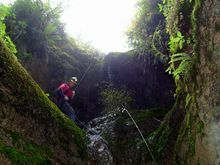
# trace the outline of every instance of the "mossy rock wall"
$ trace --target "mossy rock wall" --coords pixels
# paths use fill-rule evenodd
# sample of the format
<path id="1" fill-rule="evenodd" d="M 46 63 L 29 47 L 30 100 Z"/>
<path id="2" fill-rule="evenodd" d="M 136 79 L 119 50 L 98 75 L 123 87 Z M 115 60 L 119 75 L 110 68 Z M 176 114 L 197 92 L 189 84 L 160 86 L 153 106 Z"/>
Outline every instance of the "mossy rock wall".
<path id="1" fill-rule="evenodd" d="M 3 41 L 0 39 L 0 164 L 69 164 L 86 164 L 87 156 L 85 141 L 85 134 L 56 107 L 46 96 L 40 88 L 19 63 L 14 55 L 4 45 Z"/>
<path id="2" fill-rule="evenodd" d="M 220 0 L 207 1 L 209 0 L 205 0 L 201 2 L 201 8 L 197 19 L 198 35 L 197 33 L 198 43 L 198 57 L 199 61 L 196 65 L 195 71 L 196 73 L 195 80 L 189 84 L 185 84 L 189 89 L 193 89 L 190 94 L 195 97 L 194 98 L 186 112 L 185 118 L 177 141 L 176 151 L 177 153 L 175 161 L 178 164 L 195 164 L 206 165 L 208 164 L 213 165 L 220 164 L 220 135 L 220 66 L 220 4 Z"/>

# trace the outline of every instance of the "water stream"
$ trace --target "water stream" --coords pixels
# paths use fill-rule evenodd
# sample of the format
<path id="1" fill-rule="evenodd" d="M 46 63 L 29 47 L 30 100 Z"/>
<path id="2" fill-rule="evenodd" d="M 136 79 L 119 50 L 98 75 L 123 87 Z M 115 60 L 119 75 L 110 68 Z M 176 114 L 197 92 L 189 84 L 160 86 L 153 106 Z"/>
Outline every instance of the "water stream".
<path id="1" fill-rule="evenodd" d="M 88 127 L 87 132 L 88 143 L 87 148 L 88 146 L 89 161 L 88 165 L 114 165 L 113 158 L 111 153 L 108 147 L 108 144 L 106 140 L 102 137 L 103 135 L 106 131 L 111 132 L 113 133 L 112 128 L 113 130 L 114 120 L 111 120 L 115 117 L 112 115 L 107 115 L 109 116 L 105 116 L 97 118 L 96 118 L 89 122 L 87 126 Z"/>

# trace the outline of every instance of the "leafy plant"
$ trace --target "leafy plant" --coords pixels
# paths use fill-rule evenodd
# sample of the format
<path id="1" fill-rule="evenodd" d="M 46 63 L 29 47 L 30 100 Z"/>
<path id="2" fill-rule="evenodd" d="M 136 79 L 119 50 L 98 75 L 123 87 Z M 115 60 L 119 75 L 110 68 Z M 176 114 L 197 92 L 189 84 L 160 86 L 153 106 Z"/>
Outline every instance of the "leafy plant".
<path id="1" fill-rule="evenodd" d="M 172 55 L 171 55 L 169 63 L 170 64 L 166 72 L 173 75 L 176 81 L 180 80 L 180 75 L 182 74 L 186 75 L 192 68 L 193 64 L 193 60 L 191 56 L 189 54 L 185 53 L 175 53 L 178 51 L 182 49 L 185 42 L 184 36 L 182 35 L 180 31 L 177 31 L 176 37 L 172 36 L 170 37 L 169 46 L 170 51 Z"/>
<path id="2" fill-rule="evenodd" d="M 5 35 L 5 31 L 6 27 L 3 21 L 4 21 L 5 17 L 8 13 L 8 8 L 6 6 L 2 5 L 0 5 L 0 37 L 3 37 Z"/>
<path id="3" fill-rule="evenodd" d="M 125 108 L 127 108 L 129 107 L 129 103 L 132 101 L 131 94 L 131 93 L 125 90 L 111 89 L 106 89 L 101 92 L 102 99 L 105 106 L 105 110 L 110 111 L 118 112 Z"/>
<path id="4" fill-rule="evenodd" d="M 9 36 L 6 33 L 6 26 L 4 22 L 5 18 L 9 13 L 9 8 L 7 6 L 0 4 L 0 38 L 3 38 L 3 40 L 9 49 L 15 54 L 17 53 L 17 51 L 16 47 Z"/>
<path id="5" fill-rule="evenodd" d="M 158 3 L 162 0 L 139 0 L 137 4 L 138 9 L 136 15 L 135 19 L 132 22 L 131 26 L 126 33 L 128 38 L 128 42 L 131 47 L 135 49 L 138 53 L 142 53 L 151 51 L 152 47 L 151 48 L 152 44 L 153 35 L 157 26 L 161 23 L 162 26 L 163 24 L 163 30 L 165 25 L 163 14 L 162 16 L 162 13 L 160 13 L 158 7 L 157 9 Z"/>
<path id="6" fill-rule="evenodd" d="M 191 69 L 192 67 L 193 61 L 191 56 L 185 53 L 177 53 L 173 55 L 172 54 L 171 59 L 169 63 L 170 65 L 166 71 L 167 72 L 170 74 L 174 74 L 173 75 L 176 80 L 180 79 L 180 75 L 184 73 L 188 73 Z M 179 62 L 177 63 L 180 63 L 176 66 L 175 67 L 175 63 Z"/>
<path id="7" fill-rule="evenodd" d="M 171 35 L 170 40 L 168 44 L 169 44 L 169 48 L 171 53 L 173 54 L 177 52 L 177 51 L 182 49 L 183 47 L 183 45 L 185 42 L 184 36 L 182 35 L 180 31 L 177 31 L 177 33 L 176 37 L 172 36 Z"/>

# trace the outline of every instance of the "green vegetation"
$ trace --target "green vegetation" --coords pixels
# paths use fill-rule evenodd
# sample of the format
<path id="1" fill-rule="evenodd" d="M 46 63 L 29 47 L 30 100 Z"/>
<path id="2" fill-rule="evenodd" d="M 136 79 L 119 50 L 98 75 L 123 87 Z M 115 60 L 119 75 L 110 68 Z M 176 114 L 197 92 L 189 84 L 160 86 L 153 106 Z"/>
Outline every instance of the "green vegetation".
<path id="1" fill-rule="evenodd" d="M 142 55 L 148 52 L 153 54 L 160 59 L 166 62 L 167 58 L 166 54 L 164 53 L 168 50 L 167 49 L 165 45 L 167 41 L 165 31 L 164 32 L 165 26 L 165 21 L 163 16 L 162 13 L 160 13 L 158 5 L 161 1 L 162 0 L 139 0 L 137 4 L 138 10 L 136 14 L 136 16 L 132 23 L 132 24 L 127 33 L 128 39 L 129 44 L 134 50 L 138 54 Z"/>
<path id="2" fill-rule="evenodd" d="M 152 161 L 152 158 L 141 137 L 138 133 L 138 131 L 135 126 L 131 119 L 128 115 L 124 114 L 124 115 L 117 116 L 117 119 L 115 125 L 115 130 L 113 138 L 112 136 L 111 138 L 109 134 L 104 135 L 110 145 L 109 146 L 113 154 L 116 161 L 116 162 L 120 163 L 120 161 L 126 162 L 125 158 L 126 159 L 127 159 L 132 156 L 133 157 L 129 160 L 134 164 L 140 164 L 140 162 L 145 162 Z M 159 160 L 159 153 L 157 153 L 152 143 L 152 139 L 151 141 L 149 136 L 151 136 L 151 130 L 156 130 L 159 124 L 155 119 L 151 119 L 154 117 L 160 118 L 164 115 L 166 110 L 162 110 L 161 108 L 152 108 L 154 109 L 136 110 L 130 110 L 131 114 L 133 118 L 136 122 L 143 134 L 143 135 L 150 145 L 150 148 L 153 152 L 154 157 L 155 156 L 156 160 Z M 160 136 L 162 140 L 166 141 L 165 140 L 163 136 Z M 163 129 L 164 133 L 166 131 L 162 127 L 161 131 L 161 133 Z M 159 145 L 156 141 L 155 139 L 155 144 Z"/>
<path id="3" fill-rule="evenodd" d="M 172 55 L 169 63 L 170 65 L 167 69 L 166 71 L 170 74 L 172 74 L 175 80 L 176 86 L 177 86 L 176 90 L 176 94 L 178 94 L 181 90 L 182 87 L 183 89 L 183 85 L 182 80 L 187 81 L 189 79 L 189 75 L 190 75 L 192 69 L 193 61 L 192 57 L 185 53 L 177 53 Z M 180 64 L 175 64 L 178 63 Z"/>
<path id="4" fill-rule="evenodd" d="M 142 123 L 143 122 L 149 117 L 163 118 L 167 113 L 168 109 L 158 108 L 152 108 L 150 109 L 140 110 L 138 110 L 134 111 L 136 110 L 131 111 L 131 115 L 134 116 L 134 120 L 138 123 Z"/>
<path id="5" fill-rule="evenodd" d="M 33 55 L 42 58 L 48 58 L 49 55 L 58 56 L 71 56 L 72 53 L 76 54 L 80 52 L 86 54 L 92 54 L 97 55 L 99 51 L 97 51 L 89 45 L 68 37 L 65 32 L 63 23 L 60 20 L 62 10 L 60 5 L 53 8 L 51 7 L 49 2 L 43 2 L 40 0 L 16 0 L 10 7 L 6 7 L 8 12 L 3 16 L 5 17 L 6 31 L 11 38 L 13 42 L 17 45 L 18 51 L 17 56 L 21 59 L 25 59 Z M 70 50 L 71 47 L 77 49 L 74 51 Z"/>
<path id="6" fill-rule="evenodd" d="M 61 9 L 61 7 L 51 8 L 48 3 L 43 3 L 38 0 L 16 0 L 10 8 L 9 13 L 7 16 L 5 21 L 7 26 L 7 32 L 18 47 L 18 54 L 22 59 L 23 54 L 29 54 L 27 53 L 38 54 L 46 54 L 53 50 L 56 50 L 57 46 L 62 40 L 60 33 L 64 34 L 63 28 L 61 22 L 59 21 Z M 41 49 L 41 51 L 38 50 Z"/>
<path id="7" fill-rule="evenodd" d="M 92 111 L 94 111 L 98 105 L 98 95 L 94 96 L 94 91 L 97 91 L 97 85 L 100 81 L 100 74 L 97 74 L 99 71 L 103 54 L 87 43 L 83 43 L 67 35 L 64 29 L 64 25 L 60 20 L 62 9 L 60 4 L 54 7 L 50 6 L 49 1 L 35 0 L 15 0 L 11 5 L 7 6 L 7 11 L 4 15 L 4 20 L 2 22 L 5 26 L 6 34 L 9 36 L 16 46 L 17 50 L 16 56 L 21 63 L 34 79 L 34 80 L 38 82 L 42 89 L 48 93 L 52 94 L 55 88 L 62 82 L 67 81 L 70 77 L 75 76 L 80 79 L 90 64 L 92 64 L 92 67 L 83 82 L 88 85 L 83 85 L 78 89 L 80 93 L 76 98 L 76 102 L 80 102 L 79 104 L 75 105 L 76 109 L 81 109 L 78 111 L 84 113 L 85 108 L 81 105 L 88 107 L 92 104 L 94 104 Z M 93 94 L 93 100 L 89 97 Z M 11 49 L 8 45 L 7 47 Z M 40 72 L 38 71 L 40 67 Z"/>
<path id="8" fill-rule="evenodd" d="M 188 81 L 190 76 L 192 73 L 192 69 L 194 66 L 195 57 L 193 57 L 193 53 L 185 51 L 192 47 L 195 47 L 196 43 L 195 34 L 196 25 L 195 12 L 199 7 L 199 1 L 175 1 L 171 0 L 153 1 L 149 0 L 147 1 L 139 1 L 138 5 L 139 9 L 135 19 L 133 25 L 128 33 L 130 44 L 133 48 L 137 49 L 142 52 L 150 51 L 157 57 L 161 59 L 165 62 L 167 62 L 167 57 L 170 57 L 169 66 L 167 71 L 174 76 L 177 84 L 177 89 L 182 88 L 179 81 Z M 179 19 L 181 16 L 182 20 L 190 24 L 185 27 Z M 188 12 L 192 13 L 191 19 L 187 16 Z M 190 35 L 190 28 L 194 29 L 193 30 Z M 169 40 L 166 39 L 169 34 Z M 165 46 L 169 44 L 169 47 Z M 193 9 L 193 4 L 195 6 Z"/>
<path id="9" fill-rule="evenodd" d="M 197 111 L 196 94 L 195 87 L 196 79 L 195 81 L 196 67 L 198 64 L 199 54 L 198 50 L 199 46 L 198 35 L 198 13 L 201 6 L 201 0 L 185 0 L 187 1 L 179 0 L 180 1 L 168 0 L 154 1 L 148 0 L 150 1 L 140 1 L 138 16 L 134 22 L 133 28 L 129 35 L 131 45 L 135 48 L 141 48 L 140 51 L 151 49 L 157 57 L 169 57 L 167 72 L 173 75 L 176 85 L 176 102 L 173 109 L 166 117 L 159 128 L 148 136 L 149 142 L 155 153 L 159 158 L 163 158 L 166 149 L 171 140 L 176 140 L 176 147 L 175 152 L 177 153 L 184 139 L 187 141 L 187 146 L 188 156 L 193 156 L 195 153 L 195 142 L 197 134 L 202 132 L 204 125 L 198 118 Z M 184 114 L 183 119 L 184 119 L 182 124 L 177 124 L 176 128 L 172 128 L 170 120 L 172 120 L 172 115 L 177 115 L 177 113 Z M 151 21 L 160 14 L 161 14 L 165 17 L 161 17 L 160 21 L 151 26 L 149 19 Z M 154 2 L 157 4 L 159 13 L 154 12 L 151 8 Z M 155 29 L 150 33 L 146 33 L 149 27 Z M 172 134 L 179 138 L 175 139 L 170 138 L 171 133 Z M 161 44 L 165 46 L 164 49 L 160 49 Z M 180 160 L 174 159 L 177 163 Z M 179 134 L 174 132 L 179 130 Z M 180 111 L 175 112 L 177 108 Z M 161 27 L 165 27 L 163 31 Z M 153 34 L 152 38 L 149 34 Z M 166 37 L 170 38 L 167 41 Z M 149 20 L 148 24 L 145 23 Z M 153 9 L 156 9 L 155 5 Z M 195 127 L 195 121 L 197 126 Z"/>
<path id="10" fill-rule="evenodd" d="M 168 42 L 169 46 L 169 49 L 172 54 L 176 53 L 178 50 L 179 49 L 180 51 L 183 47 L 183 45 L 185 41 L 184 36 L 183 37 L 180 31 L 177 31 L 177 33 L 176 37 L 171 36 L 170 39 L 169 44 Z"/>
<path id="11" fill-rule="evenodd" d="M 176 95 L 180 95 L 185 106 L 181 109 L 185 111 L 185 118 L 179 131 L 179 134 L 176 143 L 176 147 L 175 152 L 177 152 L 181 146 L 183 139 L 187 139 L 187 144 L 188 146 L 186 156 L 195 156 L 195 146 L 196 134 L 197 132 L 194 127 L 194 123 L 198 120 L 197 111 L 196 99 L 196 95 L 194 87 L 192 84 L 195 79 L 195 67 L 198 63 L 198 43 L 197 32 L 198 28 L 196 16 L 199 9 L 201 5 L 201 2 L 197 0 L 193 1 L 182 1 L 176 2 L 168 0 L 163 2 L 163 11 L 167 21 L 167 30 L 170 35 L 170 49 L 171 55 L 170 62 L 170 66 L 168 69 L 173 75 L 176 81 L 177 90 L 176 91 Z M 198 124 L 201 122 L 198 122 L 197 130 L 202 129 L 202 124 Z M 178 153 L 174 153 L 175 161 L 179 162 L 177 157 Z M 186 43 L 183 35 L 189 38 Z M 191 18 L 187 16 L 190 10 L 191 14 Z M 181 21 L 179 16 L 181 12 L 182 13 L 181 17 L 183 17 Z M 183 23 L 188 23 L 187 26 L 184 27 Z M 167 12 L 171 9 L 176 12 Z M 189 111 L 193 108 L 193 112 Z M 172 37 L 176 35 L 177 33 L 176 37 Z M 177 106 L 181 107 L 180 105 Z"/>
<path id="12" fill-rule="evenodd" d="M 195 11 L 198 10 L 199 6 L 198 1 L 196 0 L 195 3 L 191 1 L 183 1 L 177 2 L 169 0 L 163 0 L 163 5 L 161 4 L 160 3 L 161 9 L 166 19 L 167 23 L 167 31 L 168 31 L 170 35 L 169 48 L 171 54 L 169 63 L 170 65 L 168 69 L 166 70 L 173 74 L 174 77 L 177 83 L 177 89 L 179 86 L 178 81 L 180 80 L 186 83 L 190 78 L 188 77 L 192 76 L 192 70 L 194 66 L 196 61 L 194 60 L 198 57 L 195 57 L 194 52 L 195 54 L 195 48 L 193 52 L 187 50 L 192 47 L 196 47 L 198 41 L 195 38 L 196 29 L 197 29 L 195 21 Z M 191 25 L 188 25 L 187 29 L 183 29 L 183 25 L 180 24 L 183 23 L 179 21 L 179 17 L 178 16 L 181 11 L 183 14 L 187 12 L 192 11 L 191 22 Z M 188 20 L 188 16 L 182 15 L 184 21 L 188 23 L 190 23 Z M 190 35 L 189 34 L 188 29 L 189 31 L 189 27 L 193 29 Z M 188 38 L 186 43 L 186 39 L 184 39 L 185 34 Z M 194 3 L 194 7 L 188 7 L 189 5 L 193 6 Z M 172 11 L 174 12 L 170 12 L 170 10 Z"/>
<path id="13" fill-rule="evenodd" d="M 132 101 L 131 94 L 131 93 L 125 90 L 109 89 L 106 89 L 101 92 L 103 103 L 105 107 L 105 110 L 109 112 L 114 111 L 116 113 L 123 111 L 124 108 L 128 109 L 127 108 L 129 107 L 129 103 Z"/>
<path id="14" fill-rule="evenodd" d="M 6 6 L 0 3 L 0 38 L 3 38 L 4 43 L 5 43 L 10 50 L 15 54 L 17 53 L 16 47 L 9 36 L 6 33 L 6 26 L 4 22 L 5 18 L 8 14 L 9 12 L 9 8 Z"/>
<path id="15" fill-rule="evenodd" d="M 44 3 L 40 0 L 16 0 L 14 4 L 10 6 L 0 5 L 0 54 L 0 67 L 1 83 L 5 88 L 10 89 L 13 94 L 18 94 L 17 98 L 8 103 L 22 113 L 27 113 L 27 116 L 33 119 L 57 123 L 66 133 L 71 132 L 75 135 L 72 139 L 77 146 L 77 150 L 86 160 L 85 132 L 81 131 L 74 123 L 62 114 L 58 108 L 52 103 L 48 99 L 44 93 L 21 66 L 17 61 L 16 57 L 11 54 L 14 53 L 25 65 L 33 59 L 37 59 L 46 66 L 44 79 L 50 80 L 56 76 L 58 82 L 63 81 L 73 75 L 80 77 L 86 69 L 90 63 L 94 63 L 94 70 L 88 75 L 89 85 L 85 87 L 80 91 L 82 95 L 78 99 L 80 103 L 85 102 L 82 109 L 89 107 L 98 108 L 95 106 L 91 106 L 91 102 L 97 101 L 98 96 L 94 94 L 97 89 L 94 84 L 98 84 L 100 79 L 98 72 L 101 62 L 100 52 L 96 50 L 88 44 L 83 43 L 67 36 L 64 31 L 64 27 L 60 19 L 61 7 L 59 6 L 52 8 L 48 2 Z M 184 140 L 186 141 L 186 156 L 195 156 L 195 151 L 196 137 L 199 135 L 203 136 L 204 123 L 198 119 L 196 81 L 196 68 L 199 62 L 198 20 L 197 19 L 199 10 L 201 6 L 201 0 L 138 0 L 138 10 L 136 17 L 127 33 L 129 44 L 134 50 L 128 53 L 127 59 L 132 60 L 131 54 L 142 55 L 144 71 L 136 74 L 144 74 L 148 71 L 147 62 L 152 63 L 153 59 L 158 59 L 163 62 L 167 69 L 166 71 L 173 76 L 176 84 L 175 105 L 166 116 L 160 126 L 156 125 L 151 131 L 145 130 L 143 133 L 153 152 L 153 155 L 157 155 L 156 160 L 166 159 L 166 150 L 174 150 L 174 156 L 175 162 L 179 162 L 177 153 Z M 5 140 L 0 136 L 0 153 L 4 154 L 11 162 L 21 164 L 33 163 L 34 164 L 50 164 L 53 154 L 51 149 L 36 144 L 32 141 L 25 139 L 18 133 L 2 129 L 3 132 L 12 139 L 11 145 L 7 145 Z M 116 160 L 120 159 L 117 155 L 130 156 L 128 150 L 136 154 L 134 162 L 145 162 L 151 159 L 150 154 L 146 152 L 144 145 L 131 121 L 127 116 L 118 115 L 116 126 L 117 139 L 112 140 L 108 134 L 105 135 L 112 146 Z M 106 111 L 118 114 L 124 109 L 128 109 L 133 100 L 133 96 L 131 92 L 124 90 L 105 88 L 101 93 L 102 101 Z M 131 115 L 140 127 L 144 128 L 149 123 L 145 123 L 148 118 L 159 117 L 161 120 L 168 110 L 159 108 L 156 110 L 131 110 Z M 6 95 L 0 89 L 0 102 L 4 103 L 9 102 L 12 96 Z M 69 150 L 68 146 L 69 142 L 65 137 L 61 137 L 60 140 L 62 148 Z M 124 58 L 119 52 L 111 56 L 120 59 Z M 26 102 L 33 102 L 37 105 L 25 105 Z M 110 66 L 113 58 L 106 62 Z M 47 81 L 48 86 L 56 83 Z M 142 97 L 148 93 L 144 90 Z M 150 60 L 145 62 L 146 58 Z M 154 54 L 155 58 L 151 58 Z M 91 94 L 95 99 L 91 98 Z M 128 137 L 136 137 L 133 139 Z"/>
<path id="16" fill-rule="evenodd" d="M 11 131 L 8 130 L 1 127 L 0 130 L 0 153 L 5 155 L 12 163 L 21 164 L 47 164 L 52 164 L 50 159 L 52 158 L 53 154 L 49 148 L 45 146 L 41 146 L 33 143 L 32 141 L 28 140 L 27 140 L 18 133 Z M 11 138 L 11 140 L 12 138 L 10 146 L 8 143 L 10 143 L 7 141 Z M 7 139 L 3 139 L 6 137 L 8 137 Z"/>
<path id="17" fill-rule="evenodd" d="M 11 99 L 10 102 L 4 102 L 0 97 L 0 101 L 4 104 L 9 105 L 16 108 L 16 110 L 22 113 L 26 113 L 27 117 L 33 120 L 37 120 L 48 125 L 45 123 L 53 123 L 54 125 L 59 124 L 57 126 L 62 128 L 65 133 L 71 132 L 74 136 L 71 142 L 76 144 L 77 148 L 73 149 L 78 151 L 81 154 L 82 158 L 86 158 L 86 146 L 84 141 L 85 133 L 72 122 L 69 118 L 65 117 L 57 107 L 51 102 L 40 88 L 18 62 L 13 54 L 9 50 L 9 49 L 5 47 L 2 41 L 0 41 L 0 54 L 1 54 L 0 58 L 1 74 L 3 75 L 1 79 L 1 84 L 6 88 L 11 89 L 9 90 L 15 94 L 12 96 L 8 95 L 8 97 L 14 97 L 14 99 Z M 65 147 L 63 149 L 68 150 L 70 141 L 66 140 L 62 142 Z M 7 152 L 12 151 L 10 152 L 15 152 L 14 150 L 3 146 L 2 150 L 7 150 Z M 30 104 L 25 104 L 28 102 Z M 7 112 L 10 113 L 10 111 Z"/>
<path id="18" fill-rule="evenodd" d="M 147 140 L 150 145 L 154 155 L 156 155 L 156 160 L 159 160 L 165 157 L 167 145 L 168 145 L 168 142 L 171 131 L 170 127 L 168 123 L 163 123 L 154 131 L 147 136 Z"/>

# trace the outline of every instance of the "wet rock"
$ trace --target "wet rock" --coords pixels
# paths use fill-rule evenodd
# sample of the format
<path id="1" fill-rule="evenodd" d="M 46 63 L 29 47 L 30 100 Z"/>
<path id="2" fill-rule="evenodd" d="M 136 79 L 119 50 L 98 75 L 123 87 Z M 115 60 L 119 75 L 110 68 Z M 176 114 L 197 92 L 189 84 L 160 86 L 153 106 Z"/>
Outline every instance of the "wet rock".
<path id="1" fill-rule="evenodd" d="M 108 147 L 108 144 L 106 140 L 102 137 L 106 130 L 108 130 L 108 132 L 112 130 L 114 122 L 113 116 L 111 115 L 106 115 L 108 116 L 104 116 L 94 119 L 90 122 L 89 122 L 87 128 L 88 126 L 87 133 L 88 143 L 87 148 L 88 146 L 89 163 L 87 164 L 92 165 L 112 165 L 114 164 L 112 155 Z"/>

